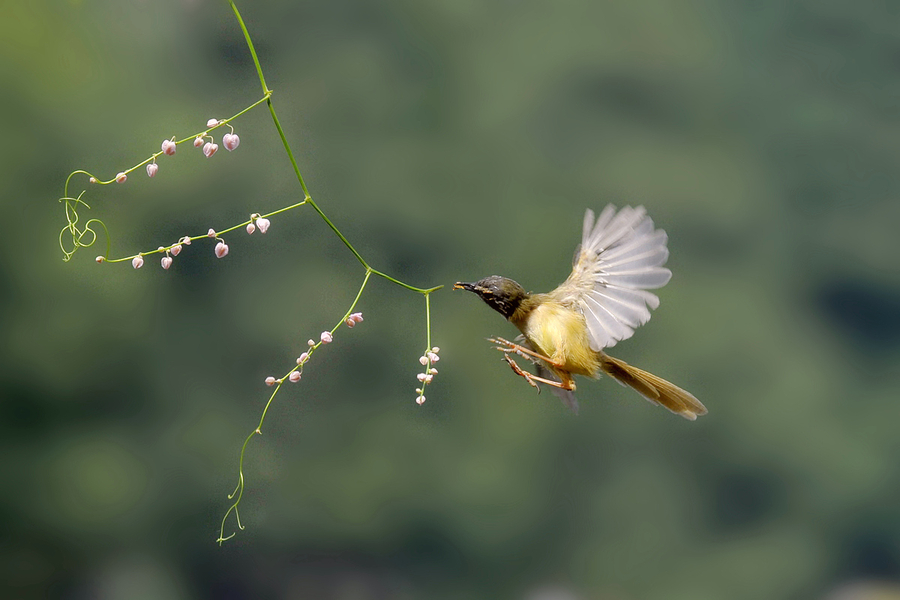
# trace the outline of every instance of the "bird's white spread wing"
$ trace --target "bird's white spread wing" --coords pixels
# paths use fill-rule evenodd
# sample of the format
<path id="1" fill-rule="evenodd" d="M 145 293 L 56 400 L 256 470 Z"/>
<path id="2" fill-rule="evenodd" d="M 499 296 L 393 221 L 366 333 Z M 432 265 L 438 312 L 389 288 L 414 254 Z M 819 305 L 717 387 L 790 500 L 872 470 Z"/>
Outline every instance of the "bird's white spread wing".
<path id="1" fill-rule="evenodd" d="M 663 266 L 668 258 L 667 235 L 663 230 L 655 229 L 644 208 L 625 207 L 617 212 L 614 206 L 608 205 L 595 221 L 593 210 L 586 210 L 581 247 L 576 254 L 572 273 L 558 291 L 563 293 L 562 301 L 576 304 L 585 316 L 592 350 L 598 351 L 630 337 L 636 328 L 650 320 L 650 310 L 659 307 L 658 296 L 644 290 L 660 288 L 670 280 L 671 272 Z"/>

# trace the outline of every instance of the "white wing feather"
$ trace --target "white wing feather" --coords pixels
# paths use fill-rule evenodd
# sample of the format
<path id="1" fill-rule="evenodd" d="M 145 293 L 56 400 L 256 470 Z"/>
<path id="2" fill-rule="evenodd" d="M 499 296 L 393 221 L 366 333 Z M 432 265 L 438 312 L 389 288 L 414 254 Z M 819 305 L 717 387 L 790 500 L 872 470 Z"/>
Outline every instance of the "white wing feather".
<path id="1" fill-rule="evenodd" d="M 576 303 L 586 318 L 592 350 L 598 351 L 630 337 L 636 328 L 650 320 L 650 310 L 658 307 L 659 303 L 657 296 L 645 290 L 659 288 L 669 281 L 671 273 L 664 265 L 668 257 L 666 232 L 653 228 L 653 223 L 643 207 L 625 207 L 617 212 L 613 205 L 607 205 L 595 221 L 593 211 L 588 209 L 585 215 L 582 240 L 571 275 L 562 287 L 568 290 L 562 301 Z"/>

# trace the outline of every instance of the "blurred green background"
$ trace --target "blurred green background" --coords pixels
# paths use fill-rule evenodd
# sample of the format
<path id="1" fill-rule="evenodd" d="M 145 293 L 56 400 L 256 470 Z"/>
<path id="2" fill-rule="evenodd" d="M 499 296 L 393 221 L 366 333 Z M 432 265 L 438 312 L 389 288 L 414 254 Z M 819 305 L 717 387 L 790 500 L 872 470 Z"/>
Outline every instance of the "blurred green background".
<path id="1" fill-rule="evenodd" d="M 282 390 L 248 453 L 242 531 L 220 549 L 214 542 L 236 478 L 240 441 L 254 428 L 269 391 L 262 379 L 287 372 L 308 338 L 331 326 L 353 298 L 363 275 L 358 263 L 308 207 L 277 216 L 266 236 L 231 233 L 229 257 L 215 260 L 211 243 L 195 242 L 164 272 L 152 256 L 143 269 L 94 263 L 99 245 L 63 264 L 55 236 L 65 223 L 59 199 L 67 173 L 81 167 L 108 178 L 157 150 L 162 139 L 202 130 L 207 118 L 230 116 L 262 95 L 240 31 L 224 2 L 35 1 L 2 3 L 0 23 L 4 233 L 0 238 L 0 465 L 0 581 L 2 598 L 143 599 L 221 598 L 626 600 L 827 599 L 899 598 L 900 571 L 900 235 L 900 4 L 879 2 L 431 1 L 246 2 L 242 5 L 281 118 L 313 197 L 373 266 L 417 286 L 431 286 L 502 273 L 539 292 L 566 278 L 585 208 L 642 203 L 670 238 L 672 278 L 650 323 L 613 353 L 693 391 L 711 411 L 696 423 L 686 422 L 606 379 L 580 383 L 581 416 L 574 417 L 548 392 L 538 396 L 508 369 L 483 338 L 515 331 L 474 296 L 444 290 L 432 297 L 433 335 L 443 358 L 424 407 L 413 403 L 425 333 L 423 298 L 375 278 L 359 306 L 367 320 L 316 355 L 301 383 Z M 300 193 L 267 112 L 262 106 L 235 122 L 242 146 L 209 159 L 184 144 L 151 181 L 138 171 L 123 185 L 90 188 L 85 199 L 111 229 L 113 256 L 129 255 L 296 202 Z"/>

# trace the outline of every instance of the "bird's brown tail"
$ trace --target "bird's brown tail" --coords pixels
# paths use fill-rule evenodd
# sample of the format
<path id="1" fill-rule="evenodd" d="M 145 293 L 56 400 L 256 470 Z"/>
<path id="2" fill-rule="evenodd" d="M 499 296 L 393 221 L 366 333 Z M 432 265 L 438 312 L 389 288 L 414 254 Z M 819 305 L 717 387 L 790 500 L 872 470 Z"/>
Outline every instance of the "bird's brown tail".
<path id="1" fill-rule="evenodd" d="M 695 420 L 699 416 L 707 414 L 707 409 L 698 399 L 688 392 L 661 378 L 626 363 L 603 353 L 601 357 L 601 369 L 619 382 L 632 388 L 650 401 L 663 406 L 674 413 L 678 414 L 689 420 Z"/>

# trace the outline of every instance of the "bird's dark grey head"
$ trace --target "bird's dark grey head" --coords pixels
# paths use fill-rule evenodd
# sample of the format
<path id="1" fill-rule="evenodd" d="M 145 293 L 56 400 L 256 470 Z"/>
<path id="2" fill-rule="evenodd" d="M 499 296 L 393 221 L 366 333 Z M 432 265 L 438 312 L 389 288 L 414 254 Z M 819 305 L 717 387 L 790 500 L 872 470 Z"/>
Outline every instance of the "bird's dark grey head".
<path id="1" fill-rule="evenodd" d="M 513 315 L 523 301 L 528 295 L 522 286 L 513 280 L 499 276 L 490 276 L 473 283 L 466 283 L 458 282 L 454 285 L 454 289 L 462 289 L 474 292 L 479 296 L 491 307 L 508 319 Z"/>

